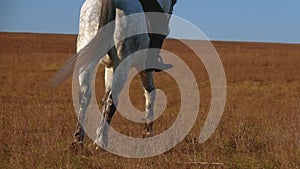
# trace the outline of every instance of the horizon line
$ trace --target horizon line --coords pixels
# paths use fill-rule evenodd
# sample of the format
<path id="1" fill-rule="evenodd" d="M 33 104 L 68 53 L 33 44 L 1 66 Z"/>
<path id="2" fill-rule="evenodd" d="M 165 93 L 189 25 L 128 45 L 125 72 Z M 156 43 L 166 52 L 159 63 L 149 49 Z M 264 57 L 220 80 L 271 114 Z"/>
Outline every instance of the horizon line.
<path id="1" fill-rule="evenodd" d="M 250 43 L 265 43 L 282 44 L 293 44 L 295 45 L 299 44 L 300 46 L 300 42 L 296 42 L 278 41 L 273 41 L 255 40 L 245 40 L 227 39 L 208 39 L 209 41 L 220 42 L 233 42 Z M 35 31 L 31 32 L 27 31 L 8 31 L 0 30 L 0 33 L 12 33 L 29 34 L 42 34 L 65 35 L 78 35 L 77 33 L 73 33 L 59 32 L 51 32 Z M 185 40 L 203 41 L 205 40 L 198 39 L 182 38 L 178 38 L 176 39 Z M 167 37 L 167 39 L 175 39 L 177 38 Z"/>

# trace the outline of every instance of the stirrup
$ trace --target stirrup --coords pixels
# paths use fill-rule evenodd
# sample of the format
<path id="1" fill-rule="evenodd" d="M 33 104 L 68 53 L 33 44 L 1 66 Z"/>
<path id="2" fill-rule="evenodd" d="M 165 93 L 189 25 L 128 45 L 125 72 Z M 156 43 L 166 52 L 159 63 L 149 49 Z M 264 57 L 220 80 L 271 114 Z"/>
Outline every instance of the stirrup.
<path id="1" fill-rule="evenodd" d="M 159 72 L 169 69 L 173 67 L 171 64 L 167 64 L 163 63 L 163 62 L 162 58 L 159 54 L 157 60 L 154 60 L 157 62 L 152 64 L 153 66 L 153 68 L 149 68 L 145 70 L 147 71 L 150 71 Z"/>

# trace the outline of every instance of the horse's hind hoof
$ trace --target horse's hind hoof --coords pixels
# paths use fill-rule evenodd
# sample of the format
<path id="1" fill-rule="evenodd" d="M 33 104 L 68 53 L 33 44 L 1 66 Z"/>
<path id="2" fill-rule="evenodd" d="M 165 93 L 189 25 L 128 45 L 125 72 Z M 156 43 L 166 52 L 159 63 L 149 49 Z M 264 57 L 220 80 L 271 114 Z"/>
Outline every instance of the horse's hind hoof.
<path id="1" fill-rule="evenodd" d="M 70 146 L 69 149 L 70 147 L 71 152 L 77 154 L 83 151 L 84 145 L 82 142 L 74 141 L 73 141 Z"/>
<path id="2" fill-rule="evenodd" d="M 71 142 L 71 145 L 74 146 L 81 146 L 83 149 L 84 145 L 83 142 L 74 140 L 75 141 Z"/>

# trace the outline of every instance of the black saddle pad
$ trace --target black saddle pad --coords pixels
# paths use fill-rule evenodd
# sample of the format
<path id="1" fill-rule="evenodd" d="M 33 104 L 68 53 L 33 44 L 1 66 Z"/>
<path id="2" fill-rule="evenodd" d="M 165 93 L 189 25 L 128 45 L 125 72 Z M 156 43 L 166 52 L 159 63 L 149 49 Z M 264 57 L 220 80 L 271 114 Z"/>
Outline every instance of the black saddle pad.
<path id="1" fill-rule="evenodd" d="M 157 1 L 158 0 L 139 0 L 141 3 L 143 7 L 144 12 L 157 12 L 164 13 L 164 12 L 160 5 Z"/>

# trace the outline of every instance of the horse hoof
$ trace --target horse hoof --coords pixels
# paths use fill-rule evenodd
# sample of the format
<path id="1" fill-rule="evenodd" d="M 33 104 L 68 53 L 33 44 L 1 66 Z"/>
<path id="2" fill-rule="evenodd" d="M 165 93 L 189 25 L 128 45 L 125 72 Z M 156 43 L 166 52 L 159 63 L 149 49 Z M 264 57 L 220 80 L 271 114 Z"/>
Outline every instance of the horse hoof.
<path id="1" fill-rule="evenodd" d="M 154 136 L 152 132 L 147 132 L 146 135 L 148 137 L 153 137 Z"/>
<path id="2" fill-rule="evenodd" d="M 72 144 L 70 145 L 75 146 L 81 146 L 83 148 L 84 146 L 83 142 L 79 141 L 76 141 L 76 140 L 70 143 Z"/>
<path id="3" fill-rule="evenodd" d="M 95 148 L 95 150 L 99 150 L 100 149 L 98 145 L 96 145 Z"/>
<path id="4" fill-rule="evenodd" d="M 148 132 L 144 134 L 143 133 L 143 138 L 147 138 L 152 137 L 154 136 L 152 132 Z"/>
<path id="5" fill-rule="evenodd" d="M 73 141 L 70 146 L 69 148 L 73 154 L 74 153 L 77 154 L 83 151 L 84 146 L 82 142 L 74 141 Z"/>

